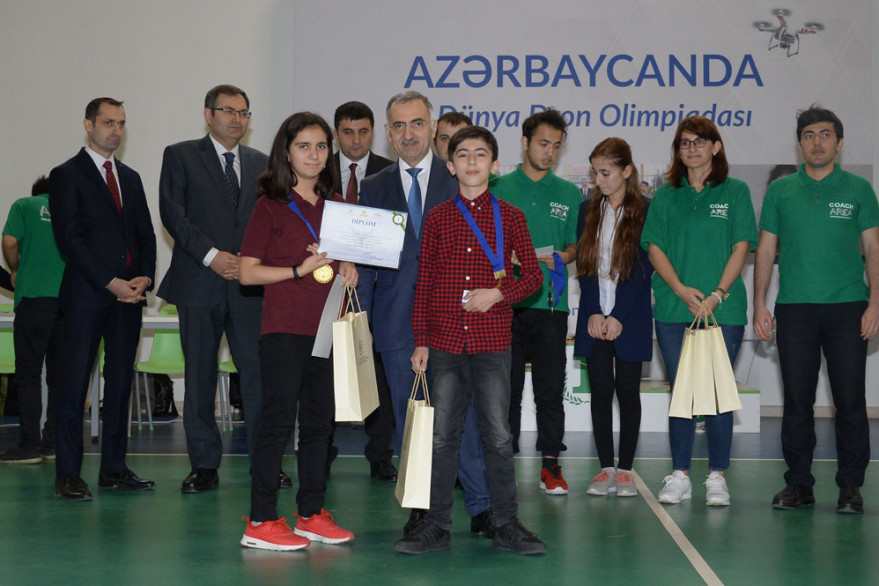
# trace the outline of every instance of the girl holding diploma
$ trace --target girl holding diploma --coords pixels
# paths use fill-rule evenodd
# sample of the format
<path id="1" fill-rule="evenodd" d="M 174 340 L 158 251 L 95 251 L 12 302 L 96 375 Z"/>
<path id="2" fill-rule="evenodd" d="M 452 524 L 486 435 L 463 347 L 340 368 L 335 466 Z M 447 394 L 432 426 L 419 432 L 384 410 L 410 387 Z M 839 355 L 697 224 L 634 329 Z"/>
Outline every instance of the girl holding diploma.
<path id="1" fill-rule="evenodd" d="M 264 196 L 256 202 L 241 248 L 240 284 L 265 286 L 260 343 L 260 353 L 264 408 L 253 454 L 251 512 L 241 544 L 248 547 L 284 551 L 304 548 L 313 540 L 333 544 L 351 541 L 355 535 L 336 525 L 331 514 L 324 509 L 327 453 L 334 415 L 333 372 L 332 360 L 311 356 L 321 314 L 336 273 L 343 275 L 346 284 L 357 285 L 357 271 L 353 264 L 329 259 L 325 253 L 318 254 L 318 237 L 325 200 L 344 201 L 333 191 L 332 135 L 328 124 L 318 115 L 306 112 L 294 114 L 283 122 L 273 142 L 267 170 L 258 178 L 258 191 Z M 295 427 L 298 406 L 299 414 L 297 521 L 293 530 L 277 512 L 278 481 L 283 453 Z"/>

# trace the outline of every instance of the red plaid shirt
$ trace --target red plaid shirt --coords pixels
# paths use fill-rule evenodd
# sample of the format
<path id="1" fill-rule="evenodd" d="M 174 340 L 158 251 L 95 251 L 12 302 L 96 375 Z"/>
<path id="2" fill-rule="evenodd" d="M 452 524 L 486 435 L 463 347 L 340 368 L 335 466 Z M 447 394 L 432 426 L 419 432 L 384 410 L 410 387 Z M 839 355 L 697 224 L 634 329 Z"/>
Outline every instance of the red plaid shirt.
<path id="1" fill-rule="evenodd" d="M 418 275 L 413 312 L 413 328 L 416 347 L 427 347 L 451 353 L 468 354 L 504 351 L 511 343 L 512 304 L 527 297 L 539 288 L 543 278 L 537 260 L 524 215 L 519 209 L 501 200 L 500 205 L 504 239 L 504 261 L 506 276 L 502 278 L 500 288 L 504 298 L 485 313 L 467 312 L 462 309 L 463 292 L 483 288 L 495 288 L 497 284 L 492 266 L 463 215 L 451 199 L 440 204 L 428 214 L 422 236 Z M 488 190 L 471 202 L 462 197 L 492 250 L 497 251 L 493 211 Z M 511 256 L 514 250 L 521 267 L 519 279 L 514 278 Z"/>

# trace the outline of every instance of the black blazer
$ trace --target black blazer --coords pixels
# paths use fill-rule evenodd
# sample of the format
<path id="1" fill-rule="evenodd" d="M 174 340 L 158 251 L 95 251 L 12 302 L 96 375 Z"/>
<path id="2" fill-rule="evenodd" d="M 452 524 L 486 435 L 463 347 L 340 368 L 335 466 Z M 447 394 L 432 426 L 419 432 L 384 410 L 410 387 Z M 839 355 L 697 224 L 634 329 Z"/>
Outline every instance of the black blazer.
<path id="1" fill-rule="evenodd" d="M 239 251 L 253 207 L 258 197 L 256 183 L 258 176 L 266 170 L 268 159 L 264 153 L 240 144 L 241 187 L 237 209 L 233 207 L 225 181 L 224 170 L 210 137 L 206 136 L 200 139 L 187 141 L 168 146 L 164 152 L 159 188 L 161 217 L 163 225 L 174 240 L 171 264 L 160 285 L 158 295 L 170 303 L 193 307 L 207 307 L 215 305 L 225 298 L 228 282 L 202 263 L 210 248 L 235 253 Z M 240 287 L 243 296 L 253 298 L 253 303 L 261 307 L 261 287 Z"/>
<path id="2" fill-rule="evenodd" d="M 393 164 L 393 161 L 379 155 L 374 152 L 370 151 L 364 178 L 374 174 Z M 344 189 L 341 183 L 340 156 L 338 151 L 333 155 L 334 161 L 334 192 L 344 196 Z"/>
<path id="3" fill-rule="evenodd" d="M 154 280 L 156 260 L 156 239 L 141 180 L 137 172 L 116 159 L 116 165 L 124 212 L 119 213 L 104 179 L 93 160 L 83 147 L 77 155 L 51 171 L 49 195 L 53 229 L 59 250 L 67 259 L 59 295 L 60 304 L 65 307 L 99 307 L 113 304 L 117 298 L 105 288 L 116 277 L 130 279 L 142 275 Z M 127 252 L 132 256 L 131 266 L 126 266 Z"/>

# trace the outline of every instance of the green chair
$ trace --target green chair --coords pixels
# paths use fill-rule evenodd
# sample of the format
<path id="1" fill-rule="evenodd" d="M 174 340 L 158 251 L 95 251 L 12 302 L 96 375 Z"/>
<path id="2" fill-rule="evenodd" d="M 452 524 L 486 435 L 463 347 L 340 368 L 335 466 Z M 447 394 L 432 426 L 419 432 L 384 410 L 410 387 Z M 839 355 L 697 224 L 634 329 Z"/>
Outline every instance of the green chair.
<path id="1" fill-rule="evenodd" d="M 160 310 L 158 314 L 168 316 L 178 316 L 178 311 L 176 305 L 172 304 L 165 304 Z"/>
<path id="2" fill-rule="evenodd" d="M 14 304 L 0 304 L 0 313 L 14 313 Z"/>
<path id="3" fill-rule="evenodd" d="M 0 328 L 0 374 L 15 374 L 15 357 L 13 335 L 13 328 Z"/>
<path id="4" fill-rule="evenodd" d="M 136 377 L 137 413 L 138 429 L 142 429 L 141 408 L 140 398 L 141 380 L 143 384 L 149 426 L 150 430 L 154 429 L 149 394 L 147 386 L 148 382 L 147 374 L 183 375 L 185 371 L 185 364 L 179 329 L 157 329 L 154 334 L 149 360 L 139 362 L 135 365 Z"/>
<path id="5" fill-rule="evenodd" d="M 231 408 L 229 399 L 230 387 L 230 373 L 237 373 L 237 369 L 234 364 L 232 357 L 218 364 L 218 380 L 219 386 L 218 391 L 220 407 L 222 432 L 232 431 L 232 427 Z"/>

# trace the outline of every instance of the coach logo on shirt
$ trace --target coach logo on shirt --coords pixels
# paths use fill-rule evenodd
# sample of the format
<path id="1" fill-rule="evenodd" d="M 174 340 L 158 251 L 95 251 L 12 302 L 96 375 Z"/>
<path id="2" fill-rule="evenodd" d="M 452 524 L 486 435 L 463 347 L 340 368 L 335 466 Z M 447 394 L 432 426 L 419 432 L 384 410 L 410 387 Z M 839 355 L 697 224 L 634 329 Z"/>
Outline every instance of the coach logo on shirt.
<path id="1" fill-rule="evenodd" d="M 832 218 L 851 219 L 854 207 L 854 205 L 850 203 L 840 202 L 830 202 L 829 205 L 830 210 L 829 217 Z"/>
<path id="2" fill-rule="evenodd" d="M 569 206 L 556 202 L 551 202 L 551 217 L 556 219 L 563 220 L 567 219 L 569 210 Z"/>
<path id="3" fill-rule="evenodd" d="M 710 204 L 710 217 L 717 218 L 728 219 L 729 208 L 729 204 L 728 203 L 724 204 Z"/>

